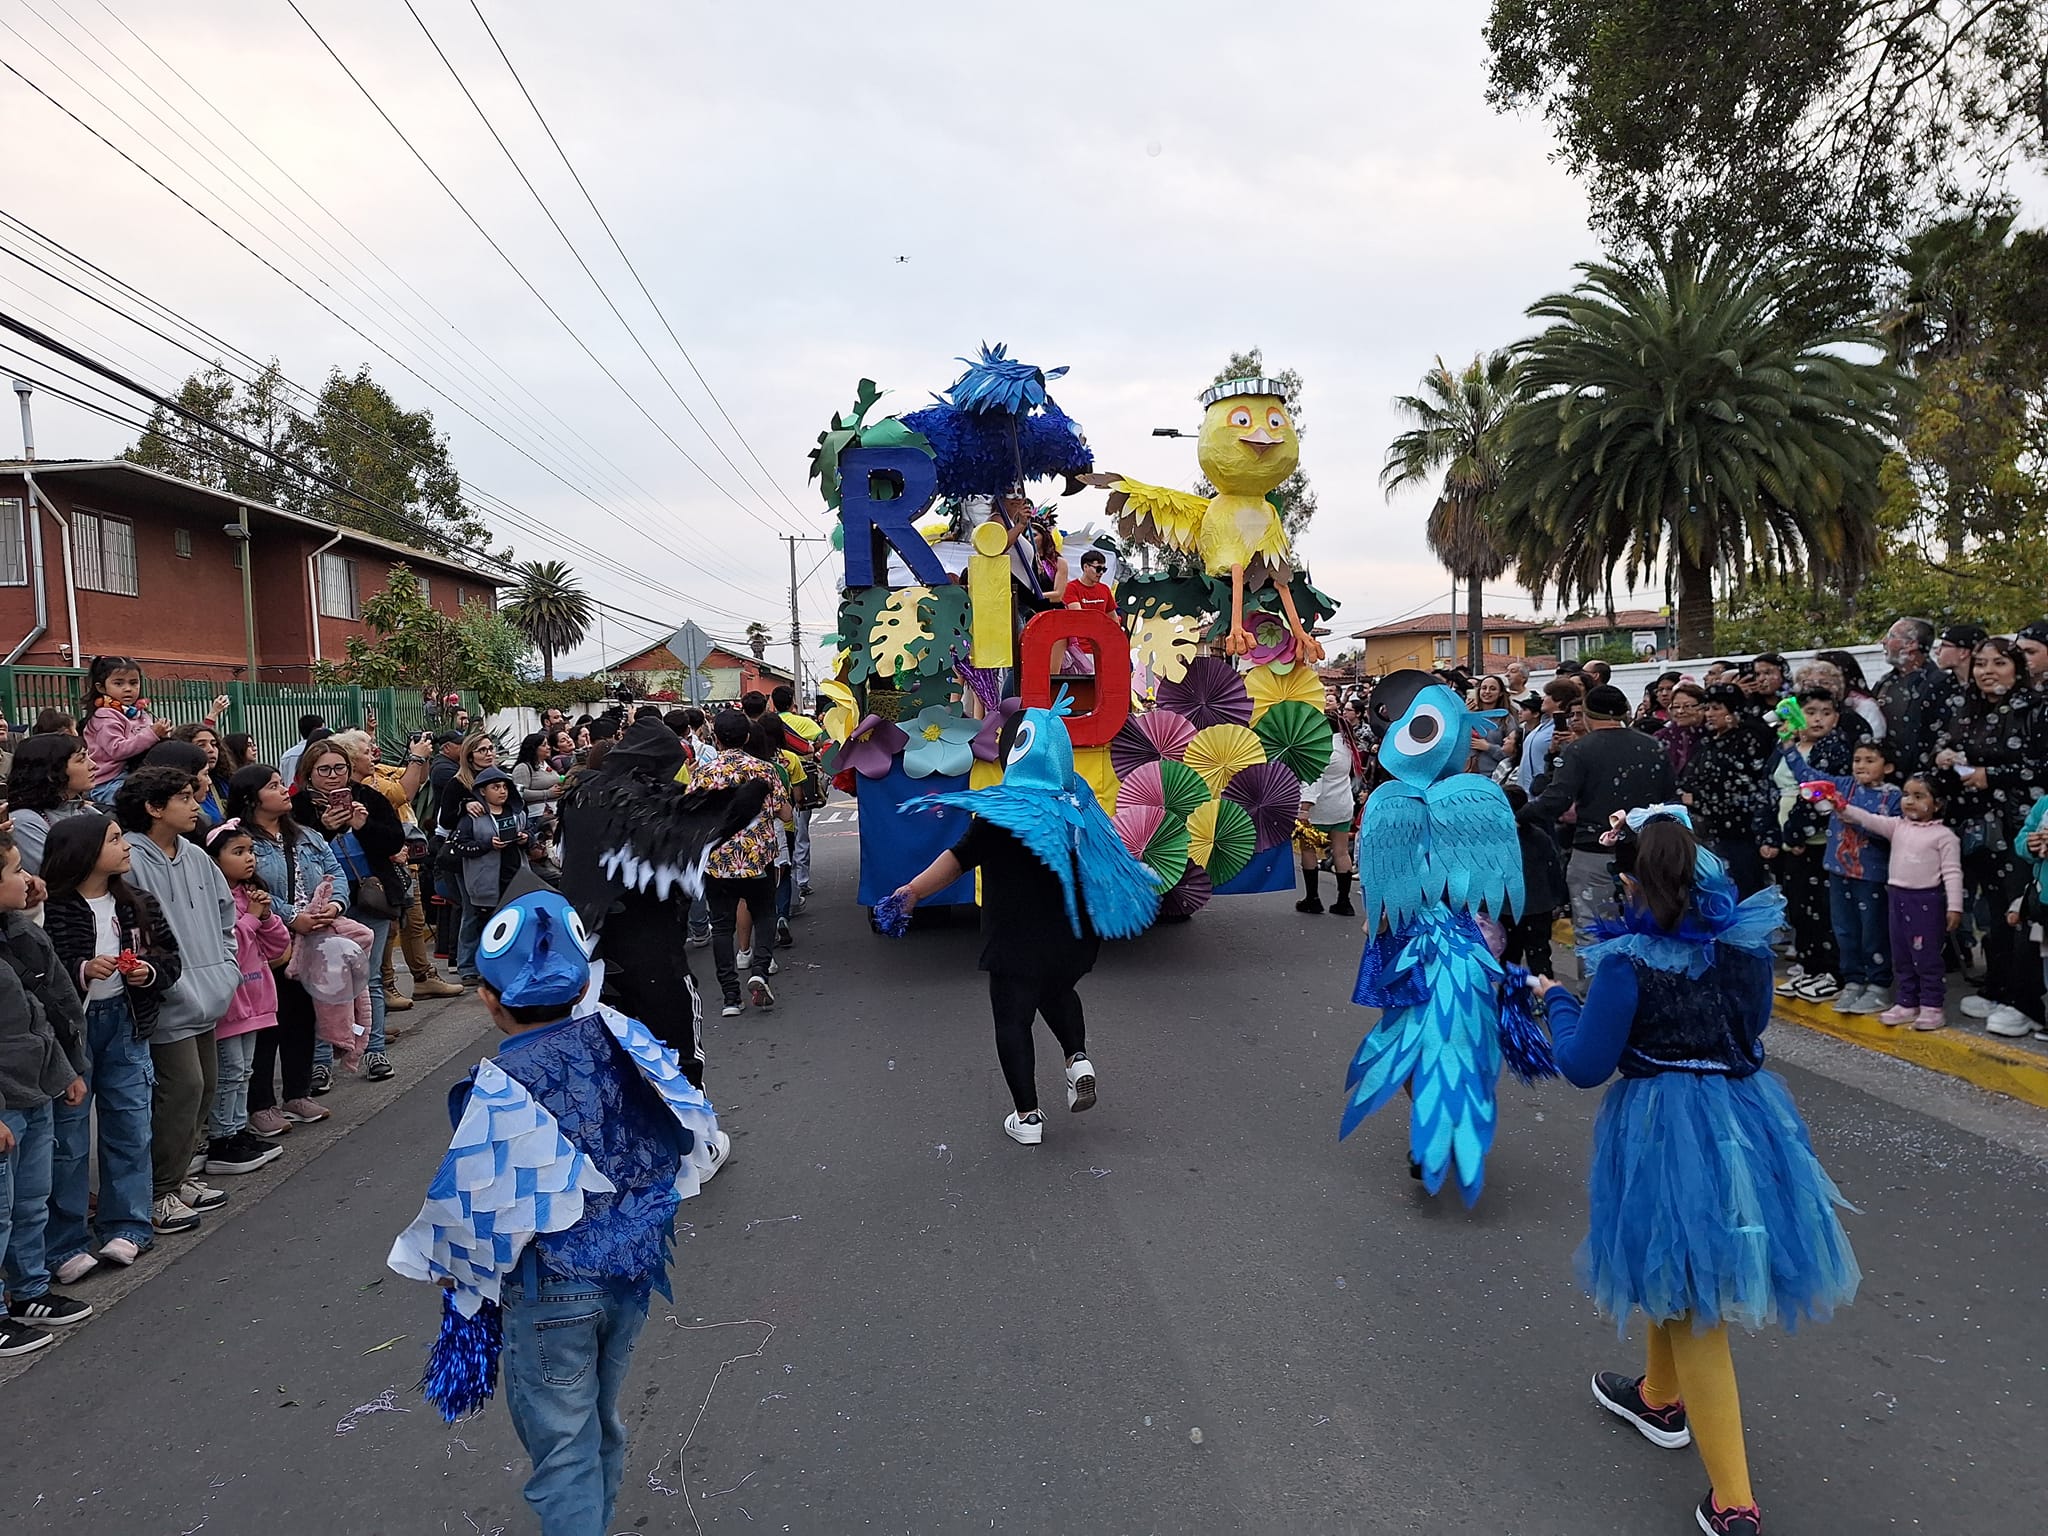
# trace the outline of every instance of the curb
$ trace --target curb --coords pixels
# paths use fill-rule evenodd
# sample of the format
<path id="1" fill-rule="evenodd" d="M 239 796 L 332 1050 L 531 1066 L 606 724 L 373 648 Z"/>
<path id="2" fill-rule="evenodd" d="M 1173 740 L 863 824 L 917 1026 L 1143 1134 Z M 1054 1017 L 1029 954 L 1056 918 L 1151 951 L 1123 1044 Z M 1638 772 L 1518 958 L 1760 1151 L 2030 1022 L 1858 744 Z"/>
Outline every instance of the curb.
<path id="1" fill-rule="evenodd" d="M 1986 1034 L 1963 1024 L 1929 1032 L 1880 1024 L 1873 1015 L 1837 1014 L 1827 1006 L 1780 998 L 1775 999 L 1774 1016 L 1805 1028 L 1967 1082 L 1979 1088 L 2048 1110 L 2048 1053 Z"/>

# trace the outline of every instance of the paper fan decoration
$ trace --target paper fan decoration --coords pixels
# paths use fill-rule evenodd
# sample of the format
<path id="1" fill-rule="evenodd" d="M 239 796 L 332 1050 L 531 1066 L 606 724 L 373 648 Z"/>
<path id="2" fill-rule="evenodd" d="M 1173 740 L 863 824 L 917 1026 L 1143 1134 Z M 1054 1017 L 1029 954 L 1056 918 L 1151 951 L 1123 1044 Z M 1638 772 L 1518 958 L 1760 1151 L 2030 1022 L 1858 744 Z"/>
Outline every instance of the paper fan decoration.
<path id="1" fill-rule="evenodd" d="M 1152 872 L 1162 891 L 1176 883 L 1188 865 L 1188 832 L 1184 818 L 1169 814 L 1160 807 L 1121 805 L 1112 820 L 1127 847 Z"/>
<path id="2" fill-rule="evenodd" d="M 1156 696 L 1160 707 L 1179 713 L 1199 729 L 1222 724 L 1247 725 L 1253 717 L 1253 701 L 1244 683 L 1230 663 L 1218 657 L 1196 657 L 1178 682 L 1160 682 Z"/>
<path id="3" fill-rule="evenodd" d="M 1213 883 L 1226 883 L 1240 873 L 1258 850 L 1257 834 L 1248 811 L 1234 801 L 1216 799 L 1200 807 L 1188 820 L 1190 861 L 1206 866 Z"/>
<path id="4" fill-rule="evenodd" d="M 1110 749 L 1112 766 L 1119 777 L 1126 776 L 1142 765 L 1163 759 L 1180 759 L 1188 743 L 1196 735 L 1196 727 L 1183 716 L 1170 709 L 1156 709 L 1132 713 L 1111 740 Z"/>
<path id="5" fill-rule="evenodd" d="M 1183 763 L 1164 758 L 1158 762 L 1143 765 L 1129 774 L 1120 777 L 1117 804 L 1119 809 L 1131 805 L 1158 806 L 1170 815 L 1185 817 L 1211 798 L 1211 791 L 1202 776 Z"/>
<path id="6" fill-rule="evenodd" d="M 1157 805 L 1134 804 L 1120 794 L 1120 805 L 1111 820 L 1132 856 L 1142 858 L 1144 845 L 1167 818 L 1163 808 Z"/>
<path id="7" fill-rule="evenodd" d="M 1261 852 L 1291 840 L 1301 804 L 1302 786 L 1296 775 L 1280 762 L 1264 762 L 1241 769 L 1222 791 L 1224 801 L 1242 806 L 1250 818 L 1256 834 L 1256 851 Z"/>
<path id="8" fill-rule="evenodd" d="M 1267 665 L 1253 668 L 1242 679 L 1253 708 L 1248 722 L 1255 724 L 1274 706 L 1285 701 L 1294 700 L 1309 705 L 1320 714 L 1326 706 L 1327 694 L 1313 667 L 1295 664 L 1282 673 Z M 1319 763 L 1316 773 L 1306 776 L 1311 779 L 1322 771 Z"/>
<path id="9" fill-rule="evenodd" d="M 1211 725 L 1198 732 L 1186 749 L 1184 764 L 1198 772 L 1207 784 L 1211 794 L 1219 793 L 1234 774 L 1243 768 L 1267 761 L 1263 743 L 1249 727 L 1233 724 Z"/>
<path id="10" fill-rule="evenodd" d="M 1334 731 L 1322 709 L 1291 698 L 1272 705 L 1255 722 L 1253 729 L 1263 744 L 1268 762 L 1285 765 L 1302 784 L 1315 783 L 1329 764 Z"/>
<path id="11" fill-rule="evenodd" d="M 1197 863 L 1189 862 L 1179 882 L 1161 897 L 1160 910 L 1161 917 L 1190 917 L 1208 904 L 1213 894 L 1213 883 L 1207 871 Z"/>

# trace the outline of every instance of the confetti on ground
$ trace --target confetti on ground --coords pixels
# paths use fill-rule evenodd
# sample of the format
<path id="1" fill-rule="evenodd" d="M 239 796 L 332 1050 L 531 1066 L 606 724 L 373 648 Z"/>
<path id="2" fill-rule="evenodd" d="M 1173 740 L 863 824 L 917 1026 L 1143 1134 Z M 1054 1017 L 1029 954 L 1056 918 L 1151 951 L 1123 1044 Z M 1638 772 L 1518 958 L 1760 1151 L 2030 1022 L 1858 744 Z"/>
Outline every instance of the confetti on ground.
<path id="1" fill-rule="evenodd" d="M 360 1417 L 378 1413 L 394 1412 L 408 1414 L 411 1410 L 396 1403 L 397 1387 L 387 1389 L 369 1403 L 358 1406 L 337 1422 L 335 1430 L 336 1435 L 348 1434 L 356 1428 Z"/>
<path id="2" fill-rule="evenodd" d="M 387 1350 L 408 1336 L 401 1334 L 363 1352 L 365 1356 Z"/>
<path id="3" fill-rule="evenodd" d="M 670 1489 L 656 1475 L 666 1467 L 666 1455 L 648 1477 L 649 1486 L 671 1497 L 680 1490 L 697 1536 L 702 1536 L 702 1526 L 689 1493 L 684 1465 L 684 1458 L 704 1418 L 719 1381 L 730 1367 L 744 1360 L 761 1358 L 778 1326 L 761 1319 L 744 1319 L 708 1324 L 684 1324 L 671 1314 L 665 1321 L 681 1331 L 710 1331 L 723 1328 L 757 1326 L 768 1330 L 755 1348 L 722 1361 L 715 1372 L 688 1431 L 675 1451 L 680 1489 Z M 785 1364 L 786 1373 L 794 1368 Z"/>

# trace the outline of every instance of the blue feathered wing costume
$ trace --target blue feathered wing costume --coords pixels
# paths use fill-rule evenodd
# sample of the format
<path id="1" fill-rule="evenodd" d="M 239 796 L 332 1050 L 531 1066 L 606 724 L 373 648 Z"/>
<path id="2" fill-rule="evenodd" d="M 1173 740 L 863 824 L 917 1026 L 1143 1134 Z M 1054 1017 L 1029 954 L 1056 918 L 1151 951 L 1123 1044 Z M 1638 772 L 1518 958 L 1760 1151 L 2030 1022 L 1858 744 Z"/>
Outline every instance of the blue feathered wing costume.
<path id="1" fill-rule="evenodd" d="M 1406 1087 L 1411 1093 L 1410 1156 L 1433 1195 L 1455 1165 L 1458 1188 L 1468 1206 L 1477 1200 L 1496 1126 L 1495 1091 L 1507 1040 L 1518 1074 L 1543 1075 L 1552 1069 L 1527 1011 L 1523 973 L 1511 979 L 1488 947 L 1475 917 L 1481 909 L 1502 920 L 1523 900 L 1519 843 L 1511 810 L 1500 788 L 1484 777 L 1462 773 L 1475 717 L 1455 692 L 1419 670 L 1393 673 L 1375 689 L 1370 707 L 1382 741 L 1378 758 L 1392 776 L 1367 801 L 1358 846 L 1359 886 L 1369 933 L 1353 1001 L 1383 1011 L 1351 1062 L 1340 1139 Z"/>
<path id="2" fill-rule="evenodd" d="M 1004 761 L 1004 781 L 982 789 L 919 797 L 901 805 L 903 813 L 941 806 L 962 809 L 1008 830 L 1060 879 L 1069 923 L 1076 937 L 1083 936 L 1082 907 L 1095 932 L 1105 938 L 1129 938 L 1145 930 L 1157 915 L 1159 892 L 1154 874 L 1130 853 L 1086 781 L 1075 770 L 1071 739 L 1058 711 L 1032 708 L 1021 713 Z M 885 904 L 876 908 L 877 921 L 888 927 L 892 921 Z"/>

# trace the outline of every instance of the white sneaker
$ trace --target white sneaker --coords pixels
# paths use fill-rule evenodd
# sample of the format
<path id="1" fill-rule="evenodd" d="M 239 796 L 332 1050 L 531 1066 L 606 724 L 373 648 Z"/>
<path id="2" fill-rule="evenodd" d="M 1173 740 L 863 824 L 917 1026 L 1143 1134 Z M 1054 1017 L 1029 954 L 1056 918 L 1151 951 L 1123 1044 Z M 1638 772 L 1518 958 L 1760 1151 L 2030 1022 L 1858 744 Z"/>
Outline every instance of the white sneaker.
<path id="1" fill-rule="evenodd" d="M 1043 1122 L 1041 1114 L 1035 1110 L 1027 1117 L 1021 1117 L 1013 1111 L 1006 1118 L 1003 1124 L 1004 1131 L 1014 1140 L 1023 1145 L 1039 1145 L 1043 1136 Z"/>
<path id="2" fill-rule="evenodd" d="M 1788 970 L 1784 978 L 1773 989 L 1778 996 L 1793 997 L 1798 995 L 1797 984 L 1806 976 L 1803 966 L 1795 963 Z"/>
<path id="3" fill-rule="evenodd" d="M 1829 1006 L 1832 1012 L 1842 1015 L 1852 1014 L 1860 1011 L 1860 1003 L 1865 990 L 1863 986 L 1855 984 L 1843 986 L 1830 1002 Z"/>
<path id="4" fill-rule="evenodd" d="M 723 1005 L 721 1009 L 721 1016 L 727 1018 L 741 1016 L 745 1010 L 740 1002 L 730 1002 Z"/>
<path id="5" fill-rule="evenodd" d="M 1979 994 L 1972 994 L 1964 997 L 1959 1004 L 1959 1010 L 1967 1017 L 1983 1020 L 1991 1017 L 2001 1005 Z"/>
<path id="6" fill-rule="evenodd" d="M 735 952 L 735 966 L 737 970 L 744 973 L 750 969 L 752 957 L 752 948 L 742 949 Z"/>
<path id="7" fill-rule="evenodd" d="M 1097 1098 L 1095 1069 L 1085 1054 L 1067 1065 L 1065 1070 L 1068 1101 L 1070 1112 L 1083 1112 L 1093 1107 Z"/>
<path id="8" fill-rule="evenodd" d="M 1796 985 L 1793 995 L 1800 999 L 1812 1002 L 1826 1001 L 1837 995 L 1841 989 L 1835 977 L 1830 972 L 1804 975 Z"/>
<path id="9" fill-rule="evenodd" d="M 1877 984 L 1869 984 L 1862 988 L 1852 1012 L 1861 1015 L 1881 1014 L 1890 1006 L 1885 989 Z"/>
<path id="10" fill-rule="evenodd" d="M 118 1266 L 126 1267 L 135 1263 L 141 1252 L 140 1246 L 132 1240 L 124 1237 L 117 1237 L 104 1244 L 99 1251 L 99 1259 Z"/>
<path id="11" fill-rule="evenodd" d="M 206 1154 L 204 1150 L 200 1150 L 193 1155 L 189 1162 L 187 1171 L 188 1177 L 198 1175 L 203 1172 L 206 1159 Z"/>
<path id="12" fill-rule="evenodd" d="M 228 1191 L 206 1185 L 197 1179 L 188 1179 L 179 1189 L 178 1198 L 193 1211 L 201 1213 L 215 1209 L 226 1204 L 229 1198 Z"/>
<path id="13" fill-rule="evenodd" d="M 99 1266 L 99 1261 L 93 1254 L 81 1252 L 72 1256 L 59 1265 L 53 1273 L 53 1281 L 57 1284 L 68 1287 L 74 1285 Z"/>
<path id="14" fill-rule="evenodd" d="M 731 1154 L 731 1139 L 728 1133 L 718 1130 L 713 1133 L 713 1139 L 699 1148 L 700 1156 L 698 1160 L 700 1183 L 708 1182 L 729 1163 Z"/>
<path id="15" fill-rule="evenodd" d="M 2023 1038 L 2031 1034 L 2035 1027 L 2032 1021 L 2021 1011 L 2008 1005 L 1999 1004 L 1984 1020 L 1984 1028 L 1988 1034 L 2010 1038 Z"/>

